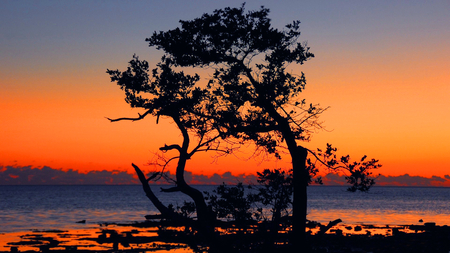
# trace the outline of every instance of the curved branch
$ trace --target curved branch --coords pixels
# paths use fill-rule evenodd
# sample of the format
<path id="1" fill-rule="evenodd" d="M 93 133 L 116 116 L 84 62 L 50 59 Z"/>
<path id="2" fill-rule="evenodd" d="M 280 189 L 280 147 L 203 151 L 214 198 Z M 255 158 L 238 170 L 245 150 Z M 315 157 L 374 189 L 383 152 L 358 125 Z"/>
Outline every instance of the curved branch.
<path id="1" fill-rule="evenodd" d="M 287 118 L 291 120 L 291 122 L 300 128 L 303 129 L 303 127 L 301 127 L 301 125 L 310 119 L 318 115 L 323 113 L 325 111 L 331 107 L 321 108 L 320 107 L 317 111 L 317 112 L 312 113 L 299 122 L 297 122 L 289 113 L 288 115 L 287 111 L 281 106 L 278 107 L 286 114 Z M 304 110 L 305 113 L 308 110 Z"/>
<path id="2" fill-rule="evenodd" d="M 189 151 L 188 157 L 190 157 L 195 153 L 199 151 L 200 149 L 201 148 L 208 145 L 210 143 L 211 143 L 220 137 L 219 135 L 216 136 L 210 139 L 209 140 L 202 143 L 200 143 L 203 138 L 203 136 L 202 136 L 198 145 L 190 152 Z M 207 148 L 202 151 L 205 151 L 209 150 L 211 149 Z"/>
<path id="3" fill-rule="evenodd" d="M 139 167 L 134 164 L 132 164 L 141 183 L 146 194 L 146 195 L 160 212 L 162 216 L 173 219 L 180 219 L 181 217 L 174 212 L 163 204 L 162 203 L 155 195 L 151 189 L 146 178 L 145 177 L 144 173 L 141 171 Z"/>
<path id="4" fill-rule="evenodd" d="M 333 166 L 331 166 L 324 161 L 313 151 L 309 149 L 305 148 L 308 152 L 312 154 L 316 159 L 318 161 L 327 168 L 336 170 L 337 169 L 345 169 L 349 171 L 351 171 L 351 168 L 352 164 L 348 162 L 350 161 L 344 162 L 340 161 L 345 165 Z M 378 161 L 379 160 L 371 159 L 373 160 L 369 162 L 375 164 L 378 162 Z M 358 165 L 360 165 L 355 162 L 354 164 Z M 378 166 L 374 167 L 377 168 L 378 168 Z M 347 157 L 349 157 L 348 155 Z M 380 164 L 379 166 L 381 166 Z"/>
<path id="5" fill-rule="evenodd" d="M 329 165 L 324 161 L 320 158 L 319 158 L 315 152 L 307 148 L 304 148 L 313 155 L 317 160 L 318 161 L 325 166 L 330 169 L 342 169 L 340 168 L 345 169 L 346 167 L 344 166 L 338 166 L 334 167 Z"/>
<path id="6" fill-rule="evenodd" d="M 229 149 L 215 149 L 207 148 L 205 149 L 199 149 L 195 151 L 198 152 L 202 152 L 213 151 L 225 153 L 227 154 L 231 152 Z"/>
<path id="7" fill-rule="evenodd" d="M 178 117 L 172 116 L 171 116 L 177 126 L 181 132 L 183 137 L 183 142 L 182 146 L 183 147 L 177 146 L 180 147 L 179 152 L 180 150 L 180 156 L 184 154 L 181 154 L 181 152 L 182 150 L 187 151 L 190 141 L 189 134 L 186 128 Z"/>
<path id="8" fill-rule="evenodd" d="M 179 151 L 180 153 L 181 151 L 181 147 L 179 145 L 175 144 L 171 145 L 164 145 L 164 147 L 160 147 L 159 150 L 163 151 L 167 151 L 175 149 Z"/>
<path id="9" fill-rule="evenodd" d="M 310 115 L 304 119 L 299 123 L 295 123 L 294 119 L 293 122 L 299 126 L 310 119 L 311 118 L 323 113 L 325 111 L 329 109 L 331 107 L 325 107 L 327 108 L 322 108 L 318 110 L 319 111 Z"/>
<path id="10" fill-rule="evenodd" d="M 160 175 L 160 172 L 157 172 L 155 173 L 147 179 L 147 183 L 148 182 L 153 179 Z"/>
<path id="11" fill-rule="evenodd" d="M 175 156 L 170 158 L 171 159 L 166 160 L 163 156 L 159 156 L 158 159 L 160 159 L 164 162 L 162 163 L 154 162 L 150 162 L 149 165 L 155 165 L 159 167 L 162 167 L 161 171 L 159 172 L 154 173 L 152 176 L 147 179 L 147 181 L 153 180 L 156 181 L 161 180 L 159 179 L 164 178 L 169 181 L 169 178 L 165 176 L 165 170 L 168 165 L 171 161 L 179 158 L 179 156 Z"/>
<path id="12" fill-rule="evenodd" d="M 123 121 L 121 120 L 137 121 L 142 119 L 146 117 L 146 116 L 152 111 L 148 110 L 143 114 L 142 115 L 138 113 L 139 117 L 133 118 L 128 118 L 126 117 L 113 119 L 109 118 L 107 118 L 110 122 Z"/>

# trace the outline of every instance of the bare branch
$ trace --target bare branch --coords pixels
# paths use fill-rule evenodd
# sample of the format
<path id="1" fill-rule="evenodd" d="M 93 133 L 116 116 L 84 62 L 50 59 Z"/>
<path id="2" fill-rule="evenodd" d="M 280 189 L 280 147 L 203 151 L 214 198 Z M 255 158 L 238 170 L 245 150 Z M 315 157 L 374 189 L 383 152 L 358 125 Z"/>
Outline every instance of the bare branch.
<path id="1" fill-rule="evenodd" d="M 147 183 L 148 182 L 153 179 L 160 175 L 160 172 L 157 172 L 155 173 L 147 179 Z"/>
<path id="2" fill-rule="evenodd" d="M 132 164 L 132 165 L 136 172 L 145 192 L 147 196 L 161 213 L 163 216 L 174 219 L 180 219 L 181 217 L 168 208 L 163 204 L 159 200 L 154 194 L 151 189 L 146 179 L 144 174 L 140 169 L 139 167 L 134 164 Z"/>
<path id="3" fill-rule="evenodd" d="M 160 147 L 159 150 L 163 151 L 167 151 L 175 149 L 179 151 L 180 153 L 181 151 L 181 147 L 179 145 L 175 144 L 171 145 L 164 145 L 164 147 Z"/>
<path id="4" fill-rule="evenodd" d="M 303 124 L 312 118 L 313 118 L 321 114 L 325 111 L 331 107 L 322 108 L 318 109 L 317 112 L 311 114 L 303 119 L 299 122 L 298 122 L 281 106 L 278 107 L 281 108 L 281 109 L 285 114 L 287 118 L 291 120 L 291 122 L 300 128 L 306 130 L 305 128 L 300 126 Z M 305 112 L 306 112 L 309 110 L 301 109 Z M 301 115 L 296 115 L 299 116 Z M 319 126 L 320 128 L 320 123 Z"/>
<path id="5" fill-rule="evenodd" d="M 228 154 L 232 152 L 230 150 L 232 149 L 225 149 L 207 148 L 205 149 L 200 149 L 196 150 L 196 152 L 200 152 L 213 151 L 220 152 Z"/>
<path id="6" fill-rule="evenodd" d="M 325 111 L 331 107 L 327 107 L 323 109 L 321 109 L 317 112 L 307 117 L 299 123 L 297 124 L 300 125 L 312 118 L 318 115 L 323 113 Z"/>
<path id="7" fill-rule="evenodd" d="M 139 117 L 133 118 L 128 118 L 126 117 L 122 118 L 110 119 L 112 118 L 107 118 L 110 122 L 123 121 L 121 120 L 137 121 L 142 119 L 146 117 L 146 116 L 152 111 L 148 110 L 143 114 L 142 115 L 138 113 Z"/>
<path id="8" fill-rule="evenodd" d="M 194 153 L 198 152 L 200 148 L 204 147 L 218 139 L 220 136 L 218 135 L 210 139 L 209 140 L 202 143 L 201 142 L 203 138 L 203 136 L 202 135 L 198 145 L 190 152 L 189 152 L 188 156 L 191 157 Z M 209 148 L 208 148 L 204 150 L 202 151 L 214 150 Z"/>
<path id="9" fill-rule="evenodd" d="M 170 179 L 164 173 L 166 168 L 171 161 L 179 158 L 179 156 L 175 156 L 170 158 L 171 159 L 166 159 L 163 155 L 155 153 L 156 158 L 154 162 L 149 162 L 148 165 L 152 165 L 162 167 L 161 171 L 159 172 L 154 173 L 148 180 L 150 180 L 154 179 L 154 181 L 157 181 L 161 179 L 162 178 L 166 179 L 168 181 L 174 181 Z"/>

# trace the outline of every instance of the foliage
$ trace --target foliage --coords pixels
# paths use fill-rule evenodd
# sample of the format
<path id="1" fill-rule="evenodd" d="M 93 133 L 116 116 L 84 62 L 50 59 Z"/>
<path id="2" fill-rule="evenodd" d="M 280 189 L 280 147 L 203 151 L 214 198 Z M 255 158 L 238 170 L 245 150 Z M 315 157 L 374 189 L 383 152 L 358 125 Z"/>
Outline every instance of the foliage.
<path id="1" fill-rule="evenodd" d="M 349 155 L 341 158 L 341 162 L 345 164 L 348 168 L 350 175 L 346 177 L 347 183 L 352 184 L 348 189 L 348 191 L 354 192 L 359 190 L 365 192 L 369 191 L 370 187 L 375 184 L 375 179 L 370 177 L 374 174 L 370 171 L 382 166 L 378 164 L 378 160 L 372 159 L 365 162 L 366 156 L 365 156 L 358 162 L 349 163 Z"/>
<path id="2" fill-rule="evenodd" d="M 186 201 L 184 201 L 182 206 L 178 206 L 177 204 L 176 212 L 180 214 L 182 216 L 187 218 L 191 217 L 195 214 L 196 210 L 195 203 Z"/>
<path id="3" fill-rule="evenodd" d="M 300 34 L 299 27 L 300 21 L 295 21 L 288 25 L 282 30 L 272 28 L 268 16 L 269 10 L 265 8 L 255 11 L 249 11 L 245 13 L 244 5 L 239 8 L 228 8 L 216 10 L 211 14 L 205 14 L 201 17 L 190 21 L 180 21 L 182 27 L 163 32 L 155 32 L 151 37 L 146 39 L 150 46 L 154 46 L 165 51 L 162 61 L 170 61 L 174 66 L 189 67 L 198 67 L 213 66 L 215 72 L 209 82 L 211 94 L 209 106 L 213 107 L 214 114 L 203 116 L 212 117 L 217 122 L 222 133 L 245 140 L 251 140 L 270 153 L 280 157 L 277 147 L 281 145 L 286 136 L 282 132 L 288 127 L 293 139 L 304 140 L 309 140 L 310 130 L 321 126 L 316 119 L 323 109 L 298 99 L 299 93 L 305 88 L 306 80 L 303 73 L 298 76 L 285 71 L 289 63 L 302 63 L 314 56 L 306 45 L 297 41 Z"/>
<path id="4" fill-rule="evenodd" d="M 280 217 L 283 212 L 287 214 L 292 202 L 293 185 L 292 184 L 292 175 L 279 169 L 270 170 L 266 168 L 263 172 L 258 172 L 258 185 L 254 186 L 250 185 L 246 187 L 240 182 L 235 186 L 229 186 L 224 183 L 213 190 L 214 195 L 205 191 L 206 199 L 210 207 L 216 214 L 218 218 L 223 218 L 231 220 L 240 221 L 248 220 L 254 217 L 257 220 L 263 217 L 263 208 L 258 208 L 257 205 L 259 203 L 271 209 L 272 216 L 272 220 L 279 221 Z M 256 189 L 256 193 L 250 191 Z"/>
<path id="5" fill-rule="evenodd" d="M 247 195 L 245 192 L 245 188 L 243 184 L 239 183 L 235 186 L 228 186 L 224 183 L 218 187 L 212 192 L 216 194 L 211 194 L 205 191 L 206 198 L 210 207 L 216 214 L 218 218 L 232 219 L 238 222 L 242 222 L 251 219 L 252 215 L 251 210 L 252 204 L 254 201 L 251 194 Z"/>
<path id="6" fill-rule="evenodd" d="M 111 82 L 116 82 L 125 93 L 126 97 L 125 101 L 133 108 L 138 107 L 146 109 L 155 116 L 181 116 L 186 114 L 187 110 L 193 108 L 197 108 L 204 95 L 205 91 L 195 86 L 199 79 L 198 75 L 191 76 L 186 75 L 182 72 L 176 72 L 172 70 L 167 62 L 159 63 L 155 69 L 151 70 L 151 76 L 148 62 L 144 60 L 141 61 L 135 54 L 126 71 L 112 70 L 107 69 L 107 73 L 111 76 Z M 195 125 L 194 122 L 188 124 Z"/>
<path id="7" fill-rule="evenodd" d="M 212 120 L 201 116 L 200 115 L 213 113 L 206 111 L 209 107 L 204 104 L 209 101 L 210 93 L 208 89 L 200 88 L 197 83 L 200 78 L 198 74 L 190 75 L 186 74 L 182 71 L 175 71 L 172 67 L 171 61 L 167 59 L 157 64 L 156 68 L 150 70 L 148 62 L 144 60 L 140 60 L 135 54 L 129 63 L 126 71 L 112 70 L 107 70 L 112 82 L 116 82 L 125 93 L 126 96 L 125 101 L 133 108 L 144 108 L 146 112 L 135 118 L 128 118 L 108 119 L 111 121 L 130 120 L 134 121 L 143 119 L 149 114 L 157 117 L 155 121 L 159 122 L 160 117 L 167 117 L 173 120 L 182 133 L 185 141 L 185 145 L 189 145 L 190 139 L 188 135 L 188 131 L 194 134 L 199 141 L 197 145 L 187 154 L 187 158 L 191 157 L 194 153 L 208 149 L 218 150 L 219 146 L 217 128 Z M 159 149 L 164 152 L 175 149 L 180 151 L 182 147 L 175 145 L 167 145 Z M 187 151 L 188 146 L 182 148 Z"/>
<path id="8" fill-rule="evenodd" d="M 257 172 L 258 178 L 257 180 L 260 186 L 258 189 L 258 200 L 263 204 L 271 207 L 272 216 L 272 220 L 276 221 L 280 219 L 282 212 L 287 212 L 292 203 L 293 186 L 292 179 L 292 174 L 278 169 L 271 170 L 266 168 L 263 172 Z"/>
<path id="9" fill-rule="evenodd" d="M 350 155 L 342 156 L 338 159 L 336 153 L 338 149 L 329 144 L 328 143 L 326 149 L 324 150 L 318 148 L 316 152 L 313 153 L 316 159 L 314 163 L 308 158 L 308 170 L 313 172 L 309 175 L 316 175 L 318 171 L 318 167 L 317 163 L 324 165 L 328 168 L 330 168 L 335 171 L 338 170 L 342 171 L 347 175 L 345 178 L 350 185 L 347 190 L 353 192 L 357 191 L 368 192 L 371 187 L 375 184 L 375 179 L 372 171 L 383 166 L 375 159 L 366 160 L 368 156 L 363 156 L 360 161 L 350 162 Z M 321 182 L 320 177 L 317 181 Z M 313 181 L 311 177 L 310 182 Z"/>

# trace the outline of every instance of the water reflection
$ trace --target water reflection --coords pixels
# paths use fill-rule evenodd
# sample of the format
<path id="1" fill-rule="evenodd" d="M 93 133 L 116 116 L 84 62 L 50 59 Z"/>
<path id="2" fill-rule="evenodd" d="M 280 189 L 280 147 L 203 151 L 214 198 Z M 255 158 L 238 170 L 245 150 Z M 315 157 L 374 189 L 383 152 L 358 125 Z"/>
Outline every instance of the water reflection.
<path id="1" fill-rule="evenodd" d="M 123 227 L 111 225 L 106 228 L 96 229 L 66 230 L 67 231 L 56 230 L 52 230 L 8 233 L 0 234 L 0 251 L 10 251 L 14 248 L 19 251 L 33 251 L 60 250 L 84 250 L 95 251 L 118 250 L 150 250 L 153 252 L 167 252 L 190 253 L 194 252 L 188 245 L 180 243 L 175 243 L 161 242 L 158 236 L 158 228 L 145 228 Z"/>

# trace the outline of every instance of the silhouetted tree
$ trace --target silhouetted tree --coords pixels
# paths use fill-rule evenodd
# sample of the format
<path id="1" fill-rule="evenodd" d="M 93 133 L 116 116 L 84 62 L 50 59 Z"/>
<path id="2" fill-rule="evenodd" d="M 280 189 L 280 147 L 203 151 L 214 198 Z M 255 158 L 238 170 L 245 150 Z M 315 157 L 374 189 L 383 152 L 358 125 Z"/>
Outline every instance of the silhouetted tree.
<path id="1" fill-rule="evenodd" d="M 282 212 L 286 212 L 290 207 L 292 203 L 293 186 L 292 181 L 292 175 L 286 172 L 279 169 L 269 170 L 271 169 L 266 169 L 263 171 L 257 173 L 258 177 L 257 181 L 260 186 L 258 189 L 258 199 L 263 204 L 271 207 L 272 216 L 272 220 L 275 224 L 279 224 Z"/>
<path id="2" fill-rule="evenodd" d="M 299 142 L 309 140 L 314 130 L 322 128 L 318 118 L 326 109 L 309 103 L 298 97 L 305 88 L 306 80 L 303 72 L 298 75 L 289 73 L 286 69 L 289 64 L 301 64 L 314 57 L 305 43 L 298 42 L 300 34 L 299 21 L 294 21 L 281 30 L 272 27 L 268 16 L 269 10 L 263 7 L 257 11 L 250 11 L 246 13 L 243 5 L 239 8 L 230 8 L 220 9 L 190 21 L 180 21 L 182 27 L 163 32 L 156 32 L 146 40 L 150 45 L 165 51 L 161 61 L 150 73 L 148 62 L 139 60 L 136 56 L 130 62 L 127 71 L 108 70 L 112 81 L 116 82 L 125 92 L 127 102 L 133 107 L 142 108 L 146 111 L 135 118 L 117 118 L 110 121 L 129 120 L 140 120 L 151 114 L 158 119 L 166 116 L 175 122 L 183 137 L 182 144 L 166 145 L 159 150 L 164 151 L 176 150 L 178 161 L 176 175 L 176 186 L 164 191 L 180 191 L 192 197 L 197 209 L 198 220 L 207 225 L 211 218 L 201 192 L 188 185 L 184 179 L 184 170 L 188 159 L 197 152 L 207 150 L 219 149 L 219 140 L 232 137 L 245 141 L 253 141 L 258 147 L 278 158 L 287 153 L 291 158 L 293 175 L 292 180 L 294 188 L 293 215 L 294 219 L 293 236 L 299 250 L 305 242 L 305 228 L 307 204 L 307 187 L 318 170 L 316 163 L 307 158 L 308 152 L 328 168 L 349 170 L 351 174 L 347 179 L 359 190 L 367 190 L 373 183 L 370 178 L 369 170 L 378 167 L 378 161 L 351 163 L 348 158 L 337 160 L 335 153 L 336 149 L 329 146 L 325 152 L 308 150 Z M 214 71 L 207 85 L 200 87 L 196 85 L 200 78 L 197 74 L 191 76 L 175 71 L 184 67 L 211 67 Z M 191 147 L 191 135 L 195 136 L 198 141 Z M 140 177 L 142 184 L 146 184 L 148 180 Z"/>
<path id="3" fill-rule="evenodd" d="M 309 171 L 310 177 L 309 182 L 313 182 L 313 178 L 319 171 L 317 164 L 324 165 L 328 168 L 330 168 L 335 171 L 340 171 L 345 174 L 345 178 L 350 185 L 347 190 L 353 192 L 358 191 L 367 192 L 375 183 L 375 179 L 372 171 L 380 167 L 379 161 L 375 159 L 366 160 L 368 156 L 364 156 L 358 161 L 350 162 L 350 155 L 342 156 L 338 159 L 336 153 L 337 149 L 330 144 L 328 144 L 325 150 L 318 148 L 316 152 L 310 152 L 316 157 L 315 162 L 310 159 L 307 160 L 307 170 Z M 321 178 L 319 177 L 314 180 L 321 185 Z"/>
<path id="4" fill-rule="evenodd" d="M 154 69 L 150 71 L 148 62 L 139 60 L 138 56 L 133 56 L 126 71 L 112 70 L 107 70 L 112 82 L 116 82 L 126 94 L 125 100 L 131 107 L 145 109 L 144 113 L 134 118 L 124 118 L 108 119 L 112 122 L 124 120 L 134 121 L 143 119 L 149 115 L 156 117 L 157 122 L 162 118 L 169 118 L 175 123 L 182 135 L 182 145 L 177 144 L 165 145 L 159 149 L 164 152 L 175 150 L 179 154 L 169 159 L 163 166 L 163 170 L 168 162 L 177 159 L 175 187 L 161 190 L 168 192 L 180 191 L 189 196 L 194 200 L 200 227 L 205 233 L 210 233 L 212 229 L 211 215 L 206 206 L 202 192 L 188 185 L 184 178 L 184 174 L 186 163 L 195 153 L 208 150 L 228 152 L 230 149 L 220 149 L 219 134 L 216 130 L 215 123 L 210 120 L 197 115 L 207 114 L 204 103 L 209 96 L 207 90 L 197 87 L 196 84 L 199 79 L 198 75 L 187 75 L 182 72 L 177 72 L 172 69 L 170 60 L 164 60 Z M 149 198 L 165 217 L 175 217 L 173 210 L 164 206 L 153 194 L 147 182 L 159 174 L 155 174 L 151 178 L 146 178 L 139 168 L 133 164 L 146 193 Z M 194 142 L 191 141 L 191 136 L 196 136 Z"/>
<path id="5" fill-rule="evenodd" d="M 307 186 L 311 179 L 311 170 L 307 163 L 308 149 L 299 144 L 299 141 L 308 141 L 313 130 L 321 127 L 317 117 L 326 109 L 307 103 L 298 97 L 307 84 L 304 74 L 294 75 L 285 70 L 290 63 L 301 64 L 314 57 L 305 43 L 297 42 L 300 35 L 299 21 L 294 21 L 281 30 L 272 27 L 268 16 L 269 10 L 263 7 L 257 11 L 245 12 L 243 4 L 240 8 L 228 8 L 216 10 L 211 14 L 205 14 L 191 21 L 180 21 L 182 27 L 166 31 L 156 32 L 146 40 L 151 45 L 166 52 L 162 60 L 169 60 L 176 67 L 211 67 L 215 69 L 207 88 L 211 90 L 211 94 L 209 106 L 213 107 L 214 114 L 200 114 L 203 118 L 212 119 L 219 124 L 219 131 L 246 141 L 253 141 L 260 147 L 279 158 L 284 147 L 292 160 L 294 193 L 293 209 L 294 215 L 294 238 L 300 250 L 305 242 L 305 228 L 307 204 Z"/>
<path id="6" fill-rule="evenodd" d="M 206 197 L 208 201 L 208 203 L 216 214 L 218 218 L 222 218 L 235 220 L 239 223 L 243 223 L 246 221 L 251 219 L 252 215 L 251 209 L 253 201 L 252 196 L 245 193 L 245 187 L 240 181 L 237 185 L 233 186 L 229 186 L 224 183 L 216 188 L 213 192 L 215 194 L 206 193 Z"/>

